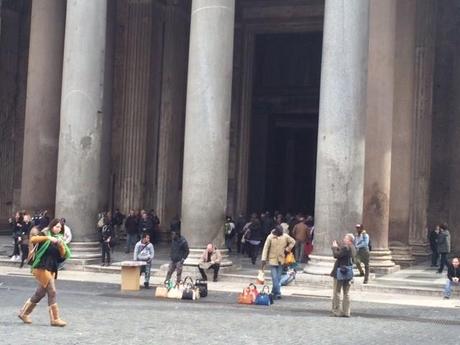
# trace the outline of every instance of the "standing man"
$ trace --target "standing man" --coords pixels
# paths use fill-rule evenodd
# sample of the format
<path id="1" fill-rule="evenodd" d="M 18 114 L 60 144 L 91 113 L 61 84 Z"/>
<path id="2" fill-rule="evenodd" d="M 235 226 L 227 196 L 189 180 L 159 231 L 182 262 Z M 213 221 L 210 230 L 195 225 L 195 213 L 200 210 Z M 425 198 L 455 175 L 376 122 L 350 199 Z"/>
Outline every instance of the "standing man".
<path id="1" fill-rule="evenodd" d="M 299 219 L 299 222 L 295 225 L 293 229 L 292 234 L 295 239 L 296 243 L 295 244 L 295 255 L 297 262 L 304 262 L 304 258 L 305 254 L 304 251 L 305 245 L 310 235 L 309 229 L 305 223 L 305 219 L 302 215 Z"/>
<path id="2" fill-rule="evenodd" d="M 125 217 L 125 215 L 121 213 L 119 209 L 116 209 L 113 215 L 114 234 L 118 239 L 121 235 L 121 226 L 123 225 L 123 221 Z"/>
<path id="3" fill-rule="evenodd" d="M 175 270 L 177 273 L 177 277 L 176 282 L 179 283 L 181 279 L 183 264 L 185 260 L 189 254 L 189 247 L 187 242 L 185 238 L 180 235 L 180 234 L 175 232 L 171 232 L 172 241 L 171 246 L 170 259 L 171 259 L 168 270 L 167 275 L 165 280 L 169 281 Z"/>
<path id="4" fill-rule="evenodd" d="M 445 223 L 439 225 L 440 232 L 439 233 L 437 241 L 437 248 L 440 255 L 440 264 L 438 272 L 440 274 L 442 273 L 445 265 L 447 266 L 448 265 L 447 256 L 450 252 L 451 250 L 451 239 L 447 224 Z"/>
<path id="5" fill-rule="evenodd" d="M 213 281 L 217 283 L 219 268 L 220 270 L 220 265 L 222 258 L 220 251 L 213 245 L 209 243 L 203 253 L 200 260 L 199 266 L 199 270 L 203 279 L 203 280 L 207 281 L 207 276 L 205 270 L 213 269 L 214 272 Z"/>
<path id="6" fill-rule="evenodd" d="M 332 311 L 333 316 L 344 317 L 350 317 L 351 314 L 350 309 L 350 301 L 349 292 L 352 275 L 351 275 L 350 279 L 338 279 L 338 270 L 342 271 L 352 269 L 353 257 L 355 256 L 354 239 L 354 234 L 346 234 L 343 239 L 343 244 L 339 246 L 337 241 L 333 241 L 332 246 L 333 257 L 336 259 L 333 269 L 330 275 L 333 277 L 333 288 Z M 343 297 L 342 306 L 341 304 L 341 291 L 343 291 Z"/>
<path id="7" fill-rule="evenodd" d="M 232 251 L 232 245 L 233 239 L 235 232 L 235 224 L 231 217 L 227 215 L 226 220 L 224 224 L 224 233 L 225 243 L 226 247 L 230 254 Z"/>
<path id="8" fill-rule="evenodd" d="M 125 223 L 125 229 L 127 234 L 126 245 L 125 253 L 129 253 L 132 249 L 134 245 L 139 239 L 139 220 L 133 208 L 129 212 L 129 216 L 126 218 Z"/>
<path id="9" fill-rule="evenodd" d="M 356 259 L 356 265 L 360 274 L 360 276 L 364 276 L 363 284 L 367 284 L 369 276 L 369 255 L 370 257 L 369 248 L 369 236 L 363 228 L 362 224 L 356 224 L 356 232 L 357 232 L 355 240 L 355 245 L 357 252 L 355 259 Z M 364 273 L 362 267 L 361 263 L 364 264 Z"/>
<path id="10" fill-rule="evenodd" d="M 154 248 L 150 241 L 150 236 L 145 233 L 142 236 L 142 238 L 135 246 L 133 258 L 134 261 L 142 261 L 147 264 L 141 267 L 141 274 L 144 273 L 144 287 L 149 290 L 149 282 L 150 278 L 151 268 L 152 261 L 154 257 Z"/>
<path id="11" fill-rule="evenodd" d="M 139 229 L 141 236 L 145 233 L 149 234 L 152 239 L 154 235 L 154 224 L 152 219 L 146 211 L 142 211 L 141 214 L 141 219 L 139 223 Z"/>
<path id="12" fill-rule="evenodd" d="M 265 242 L 262 254 L 262 265 L 261 269 L 263 270 L 268 260 L 270 267 L 273 286 L 272 289 L 272 293 L 275 299 L 281 299 L 281 277 L 286 254 L 290 252 L 294 247 L 296 243 L 293 238 L 283 232 L 283 228 L 280 226 L 276 226 L 276 227 L 267 238 Z"/>
<path id="13" fill-rule="evenodd" d="M 438 265 L 438 261 L 439 255 L 437 246 L 437 242 L 439 234 L 439 226 L 436 226 L 436 228 L 430 232 L 428 237 L 430 245 L 430 248 L 432 252 L 431 265 L 431 267 L 437 267 Z"/>

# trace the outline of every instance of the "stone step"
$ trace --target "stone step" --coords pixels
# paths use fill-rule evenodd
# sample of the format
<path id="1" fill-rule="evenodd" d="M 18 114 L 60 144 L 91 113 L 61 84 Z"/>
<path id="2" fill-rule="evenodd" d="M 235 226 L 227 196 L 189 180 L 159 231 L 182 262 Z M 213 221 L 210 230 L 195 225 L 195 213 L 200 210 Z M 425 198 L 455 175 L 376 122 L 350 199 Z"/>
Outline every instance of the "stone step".
<path id="1" fill-rule="evenodd" d="M 101 245 L 99 242 L 72 242 L 71 241 L 70 246 L 73 251 L 100 251 Z"/>

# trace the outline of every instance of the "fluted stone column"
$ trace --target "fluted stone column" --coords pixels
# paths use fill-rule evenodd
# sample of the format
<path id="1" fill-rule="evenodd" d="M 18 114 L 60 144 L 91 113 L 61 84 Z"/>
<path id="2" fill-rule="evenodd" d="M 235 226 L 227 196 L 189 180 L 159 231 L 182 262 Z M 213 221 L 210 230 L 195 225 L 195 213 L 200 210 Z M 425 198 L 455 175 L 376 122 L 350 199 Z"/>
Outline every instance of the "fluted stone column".
<path id="1" fill-rule="evenodd" d="M 158 167 L 157 188 L 156 211 L 163 225 L 161 230 L 165 231 L 169 230 L 169 225 L 173 217 L 180 215 L 181 190 L 182 154 L 184 135 L 185 112 L 188 53 L 188 31 L 189 25 L 184 9 L 171 3 L 166 10 L 164 56 L 161 107 L 161 114 L 158 149 Z"/>
<path id="2" fill-rule="evenodd" d="M 130 208 L 140 209 L 145 207 L 144 199 L 147 153 L 147 141 L 154 138 L 148 138 L 148 118 L 152 115 L 150 111 L 151 86 L 151 72 L 153 63 L 161 63 L 157 61 L 152 61 L 153 47 L 153 2 L 139 1 L 133 1 L 128 3 L 128 22 L 126 36 L 126 51 L 124 75 L 124 81 L 125 85 L 123 99 L 121 160 L 118 173 L 117 204 L 120 209 L 127 213 Z"/>
<path id="3" fill-rule="evenodd" d="M 192 247 L 203 247 L 209 242 L 213 242 L 219 246 L 223 244 L 223 233 L 222 228 L 226 210 L 228 174 L 229 130 L 231 103 L 232 70 L 235 8 L 235 0 L 193 0 L 192 4 L 186 114 L 182 201 L 182 225 L 183 233 Z"/>
<path id="4" fill-rule="evenodd" d="M 346 232 L 354 231 L 354 225 L 362 220 L 364 160 L 364 147 L 366 99 L 369 4 L 367 0 L 327 0 L 325 10 L 319 122 L 315 213 L 316 217 L 315 232 L 315 253 L 312 257 L 312 265 L 308 265 L 306 269 L 307 273 L 328 273 L 332 264 L 331 244 L 333 240 L 341 239 Z M 319 264 L 328 259 L 324 268 Z"/>
<path id="5" fill-rule="evenodd" d="M 105 142 L 103 134 L 109 119 L 104 108 L 104 93 L 107 4 L 107 0 L 67 0 L 62 92 L 58 166 L 56 197 L 56 215 L 68 218 L 67 222 L 72 226 L 74 239 L 78 241 L 96 240 L 95 226 L 96 216 L 99 210 L 107 207 L 108 187 L 109 178 L 106 174 L 110 161 L 110 154 L 103 155 Z"/>
<path id="6" fill-rule="evenodd" d="M 392 136 L 394 105 L 395 37 L 396 19 L 396 0 L 381 1 L 377 0 L 370 0 L 369 49 L 366 133 L 365 168 L 364 189 L 364 206 L 363 213 L 364 225 L 372 238 L 373 248 L 371 255 L 371 265 L 376 269 L 386 269 L 394 266 L 388 246 L 391 168 Z"/>
<path id="7" fill-rule="evenodd" d="M 421 260 L 425 259 L 429 254 L 429 247 L 427 239 L 427 213 L 428 209 L 431 169 L 431 157 L 433 82 L 435 51 L 435 42 L 434 37 L 435 33 L 436 1 L 432 0 L 418 0 L 417 5 L 417 27 L 415 61 L 416 65 L 415 80 L 415 106 L 412 126 L 414 131 L 413 142 L 411 200 L 411 210 L 409 232 L 409 242 L 412 247 L 413 255 Z"/>
<path id="8" fill-rule="evenodd" d="M 29 51 L 26 106 L 21 195 L 21 207 L 32 211 L 42 209 L 54 210 L 59 137 L 62 73 L 65 21 L 65 2 L 61 0 L 44 0 L 32 2 L 31 26 Z"/>
<path id="9" fill-rule="evenodd" d="M 393 129 L 392 152 L 391 188 L 390 197 L 389 244 L 393 259 L 398 265 L 405 266 L 412 264 L 414 260 L 409 245 L 409 230 L 411 185 L 412 139 L 413 134 L 412 121 L 414 102 L 415 49 L 416 27 L 416 0 L 408 0 L 406 1 L 397 1 L 396 46 L 395 59 L 395 77 Z"/>

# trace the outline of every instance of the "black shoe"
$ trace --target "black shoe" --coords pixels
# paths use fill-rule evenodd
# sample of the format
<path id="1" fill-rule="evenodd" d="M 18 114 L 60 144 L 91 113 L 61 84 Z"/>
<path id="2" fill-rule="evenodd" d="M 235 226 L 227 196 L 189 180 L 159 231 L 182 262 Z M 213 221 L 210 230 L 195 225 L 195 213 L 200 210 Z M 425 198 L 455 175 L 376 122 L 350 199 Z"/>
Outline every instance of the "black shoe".
<path id="1" fill-rule="evenodd" d="M 149 289 L 150 287 L 149 288 L 149 283 L 148 282 L 144 282 L 144 288 Z"/>
<path id="2" fill-rule="evenodd" d="M 364 284 L 368 284 L 368 280 L 364 280 L 363 283 Z"/>
<path id="3" fill-rule="evenodd" d="M 102 261 L 101 266 L 105 266 L 105 262 L 103 262 Z"/>
<path id="4" fill-rule="evenodd" d="M 217 282 L 218 281 L 217 277 L 214 277 L 213 280 L 213 282 Z"/>
<path id="5" fill-rule="evenodd" d="M 443 299 L 448 300 L 451 298 L 448 296 L 444 296 Z"/>

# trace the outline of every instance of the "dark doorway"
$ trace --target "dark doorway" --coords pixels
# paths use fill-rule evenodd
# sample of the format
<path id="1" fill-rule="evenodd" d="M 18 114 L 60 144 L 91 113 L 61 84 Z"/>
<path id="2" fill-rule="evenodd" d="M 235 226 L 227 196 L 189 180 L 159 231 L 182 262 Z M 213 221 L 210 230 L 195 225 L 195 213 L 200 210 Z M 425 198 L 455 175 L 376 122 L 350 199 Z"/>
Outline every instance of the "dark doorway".
<path id="1" fill-rule="evenodd" d="M 257 36 L 255 49 L 253 97 L 253 108 L 251 122 L 251 144 L 249 170 L 248 212 L 268 210 L 294 213 L 299 212 L 314 214 L 317 139 L 322 38 L 322 32 L 312 33 L 266 34 Z"/>

